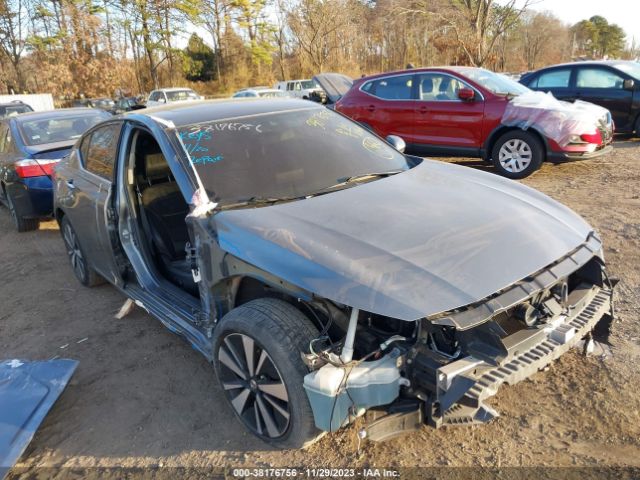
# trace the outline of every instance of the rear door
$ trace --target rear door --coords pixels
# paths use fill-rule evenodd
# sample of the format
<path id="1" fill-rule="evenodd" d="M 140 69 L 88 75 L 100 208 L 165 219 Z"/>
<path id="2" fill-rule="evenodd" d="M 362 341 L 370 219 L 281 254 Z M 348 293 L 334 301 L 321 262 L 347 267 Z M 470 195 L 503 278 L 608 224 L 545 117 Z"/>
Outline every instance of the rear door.
<path id="1" fill-rule="evenodd" d="M 443 148 L 443 153 L 455 150 L 465 154 L 477 155 L 483 142 L 483 122 L 485 102 L 480 93 L 458 78 L 443 72 L 425 72 L 417 75 L 416 82 L 416 92 L 414 134 L 416 144 L 426 145 Z M 463 88 L 472 88 L 476 93 L 475 99 L 468 101 L 464 101 L 458 98 L 458 91 Z"/>
<path id="2" fill-rule="evenodd" d="M 633 119 L 630 115 L 633 97 L 633 90 L 624 90 L 624 81 L 627 77 L 621 73 L 604 66 L 577 66 L 576 71 L 576 90 L 578 99 L 596 104 L 608 109 L 611 113 L 617 128 L 628 130 L 632 128 Z"/>
<path id="3" fill-rule="evenodd" d="M 93 268 L 103 276 L 117 283 L 119 272 L 110 241 L 110 232 L 107 221 L 112 219 L 114 212 L 111 206 L 116 160 L 118 152 L 122 122 L 113 122 L 96 128 L 83 138 L 79 151 L 81 165 L 73 175 L 65 179 L 70 198 L 68 202 L 72 207 L 65 209 L 70 221 L 77 234 L 84 252 Z"/>
<path id="4" fill-rule="evenodd" d="M 415 101 L 413 89 L 415 74 L 402 74 L 372 80 L 363 84 L 359 89 L 364 93 L 356 120 L 370 127 L 380 136 L 396 135 L 401 137 L 408 143 L 415 143 L 413 123 L 414 119 Z"/>

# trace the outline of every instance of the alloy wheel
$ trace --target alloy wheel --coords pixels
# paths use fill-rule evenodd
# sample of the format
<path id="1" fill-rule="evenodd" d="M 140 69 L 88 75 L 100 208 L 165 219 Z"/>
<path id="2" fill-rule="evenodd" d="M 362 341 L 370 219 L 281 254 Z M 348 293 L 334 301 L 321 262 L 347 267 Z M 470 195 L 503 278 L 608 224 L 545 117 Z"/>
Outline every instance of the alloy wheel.
<path id="1" fill-rule="evenodd" d="M 269 354 L 250 336 L 238 333 L 230 333 L 221 343 L 217 353 L 219 364 L 220 382 L 235 412 L 247 427 L 258 435 L 272 439 L 280 437 L 285 434 L 289 425 L 291 414 L 287 390 L 281 375 Z"/>
<path id="2" fill-rule="evenodd" d="M 85 261 L 77 239 L 77 237 L 70 224 L 65 223 L 63 235 L 72 267 L 77 276 L 81 281 L 85 281 Z"/>
<path id="3" fill-rule="evenodd" d="M 499 151 L 499 161 L 502 167 L 508 172 L 517 173 L 524 171 L 528 167 L 532 160 L 533 153 L 531 148 L 528 143 L 520 139 L 517 138 L 509 140 L 503 144 Z"/>

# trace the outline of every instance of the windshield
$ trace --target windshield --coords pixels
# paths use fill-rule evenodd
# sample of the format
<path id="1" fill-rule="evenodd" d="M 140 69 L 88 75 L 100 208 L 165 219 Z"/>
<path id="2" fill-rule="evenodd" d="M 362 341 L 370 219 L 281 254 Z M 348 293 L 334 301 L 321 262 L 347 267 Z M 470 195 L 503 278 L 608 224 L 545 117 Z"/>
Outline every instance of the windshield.
<path id="1" fill-rule="evenodd" d="M 116 104 L 113 100 L 109 99 L 100 99 L 96 100 L 92 101 L 94 107 L 99 108 L 108 108 L 112 107 Z"/>
<path id="2" fill-rule="evenodd" d="M 169 102 L 178 101 L 188 100 L 193 99 L 199 99 L 198 95 L 192 90 L 182 90 L 178 91 L 169 91 L 165 93 Z"/>
<path id="3" fill-rule="evenodd" d="M 528 92 L 528 88 L 504 75 L 496 73 L 484 69 L 472 68 L 467 69 L 463 69 L 462 73 L 469 79 L 495 94 L 512 95 L 516 96 Z"/>
<path id="4" fill-rule="evenodd" d="M 302 90 L 303 89 L 315 89 L 320 87 L 312 80 L 303 80 L 305 81 L 301 81 Z"/>
<path id="5" fill-rule="evenodd" d="M 640 80 L 640 63 L 636 62 L 628 62 L 626 63 L 616 64 L 615 67 L 621 71 L 628 74 L 636 79 Z"/>
<path id="6" fill-rule="evenodd" d="M 111 116 L 105 112 L 73 116 L 69 116 L 20 122 L 18 125 L 20 132 L 25 144 L 29 146 L 41 145 L 43 144 L 73 140 L 78 138 L 88 129 L 99 122 Z"/>
<path id="7" fill-rule="evenodd" d="M 406 157 L 358 125 L 325 108 L 312 107 L 299 110 L 271 113 L 181 127 L 178 134 L 210 198 L 222 205 L 241 202 L 254 198 L 282 198 L 301 197 L 317 193 L 349 178 L 368 173 L 381 173 L 409 169 Z"/>
<path id="8" fill-rule="evenodd" d="M 262 91 L 264 92 L 259 92 L 258 95 L 259 97 L 270 98 L 281 97 L 285 97 L 286 95 L 284 92 L 280 91 Z"/>
<path id="9" fill-rule="evenodd" d="M 16 105 L 14 106 L 0 106 L 0 119 L 5 118 L 23 113 L 34 111 L 27 105 Z"/>

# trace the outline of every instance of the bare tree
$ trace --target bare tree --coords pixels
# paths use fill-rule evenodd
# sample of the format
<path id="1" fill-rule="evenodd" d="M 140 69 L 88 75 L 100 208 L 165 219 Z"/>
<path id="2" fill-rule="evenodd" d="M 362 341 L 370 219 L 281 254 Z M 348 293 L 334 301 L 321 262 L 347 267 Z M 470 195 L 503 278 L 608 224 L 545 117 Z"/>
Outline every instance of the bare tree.
<path id="1" fill-rule="evenodd" d="M 21 66 L 21 63 L 25 49 L 28 32 L 27 28 L 28 22 L 24 0 L 0 0 L 0 48 L 5 57 L 9 60 L 15 72 L 18 90 L 23 91 L 27 88 Z"/>
<path id="2" fill-rule="evenodd" d="M 327 60 L 340 46 L 343 41 L 342 29 L 351 21 L 345 4 L 340 0 L 303 0 L 289 13 L 289 26 L 301 49 L 310 61 L 316 71 L 322 72 Z"/>

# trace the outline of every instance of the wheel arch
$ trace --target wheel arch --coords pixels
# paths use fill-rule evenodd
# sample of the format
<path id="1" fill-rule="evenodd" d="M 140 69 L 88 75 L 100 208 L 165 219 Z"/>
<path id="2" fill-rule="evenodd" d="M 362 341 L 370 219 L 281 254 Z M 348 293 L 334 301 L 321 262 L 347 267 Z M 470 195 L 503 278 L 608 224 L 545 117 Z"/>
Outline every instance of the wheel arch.
<path id="1" fill-rule="evenodd" d="M 544 148 L 543 155 L 543 161 L 546 161 L 546 158 L 549 151 L 549 146 L 546 138 L 536 127 L 532 126 L 526 129 L 516 126 L 512 126 L 500 125 L 493 130 L 488 137 L 483 147 L 483 159 L 487 160 L 491 159 L 493 149 L 498 139 L 504 134 L 511 131 L 522 131 L 531 133 L 539 139 Z"/>

